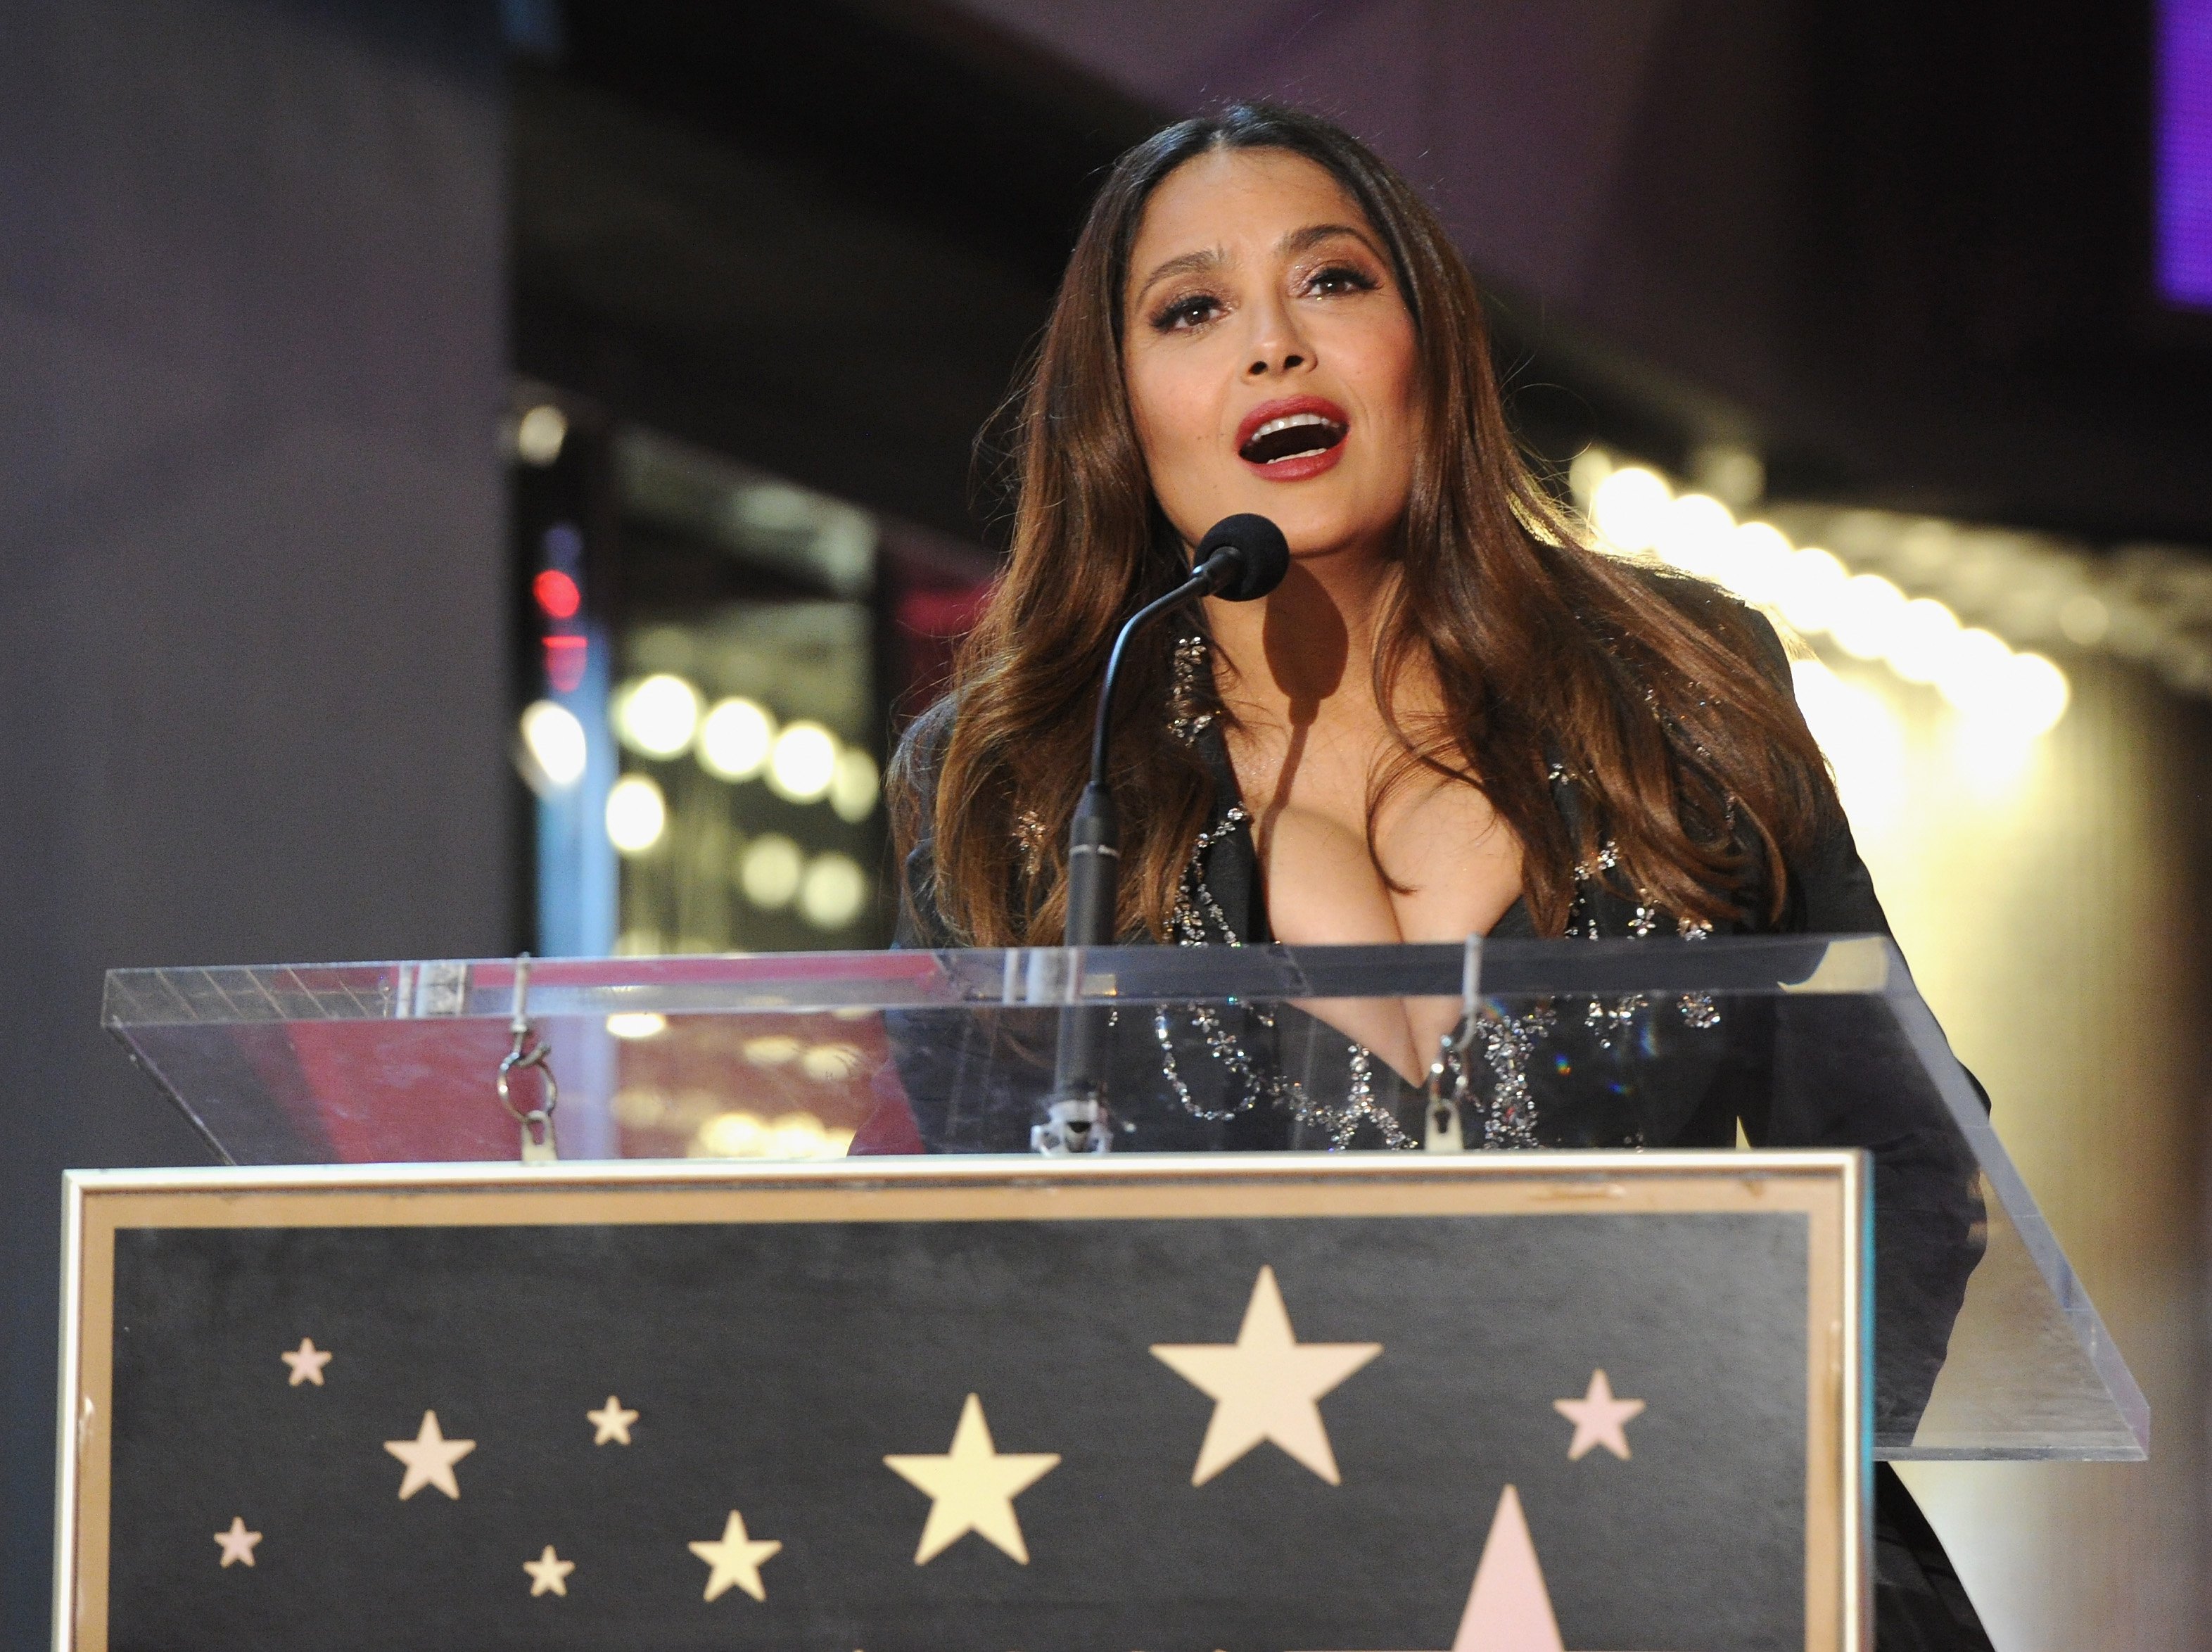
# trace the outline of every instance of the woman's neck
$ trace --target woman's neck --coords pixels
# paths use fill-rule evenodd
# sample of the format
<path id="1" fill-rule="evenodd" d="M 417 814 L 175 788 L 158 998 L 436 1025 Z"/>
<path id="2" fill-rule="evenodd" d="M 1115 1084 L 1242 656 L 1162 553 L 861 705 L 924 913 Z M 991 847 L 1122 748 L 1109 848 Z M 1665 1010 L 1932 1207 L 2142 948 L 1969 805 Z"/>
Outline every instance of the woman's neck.
<path id="1" fill-rule="evenodd" d="M 1244 719 L 1309 724 L 1328 705 L 1371 699 L 1372 665 L 1382 616 L 1400 575 L 1395 563 L 1381 557 L 1346 553 L 1293 561 L 1281 585 L 1264 600 L 1243 604 L 1208 598 L 1205 610 L 1212 641 L 1226 670 L 1215 677 L 1231 710 Z"/>

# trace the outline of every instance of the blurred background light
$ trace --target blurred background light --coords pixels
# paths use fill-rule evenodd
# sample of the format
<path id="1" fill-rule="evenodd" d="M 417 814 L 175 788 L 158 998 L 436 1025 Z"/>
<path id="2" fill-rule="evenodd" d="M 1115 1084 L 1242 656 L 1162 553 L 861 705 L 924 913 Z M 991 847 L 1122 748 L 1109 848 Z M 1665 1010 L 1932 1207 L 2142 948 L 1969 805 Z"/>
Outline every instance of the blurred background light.
<path id="1" fill-rule="evenodd" d="M 574 693 L 582 683 L 589 665 L 590 646 L 588 638 L 580 635 L 555 635 L 542 638 L 544 667 L 548 686 L 558 694 Z"/>
<path id="2" fill-rule="evenodd" d="M 730 1109 L 715 1114 L 701 1126 L 692 1147 L 692 1156 L 714 1157 L 750 1157 L 769 1156 L 769 1131 L 763 1121 L 750 1112 Z"/>
<path id="3" fill-rule="evenodd" d="M 1591 507 L 1592 518 L 1601 536 L 1618 550 L 1632 552 L 1652 547 L 1672 495 L 1667 484 L 1656 472 L 1640 466 L 1630 465 L 1613 470 L 1595 488 Z"/>
<path id="4" fill-rule="evenodd" d="M 1879 659 L 1886 654 L 1908 603 L 1905 593 L 1894 584 L 1879 574 L 1860 574 L 1849 579 L 1838 594 L 1827 629 L 1839 647 L 1862 659 Z"/>
<path id="5" fill-rule="evenodd" d="M 870 896 L 870 880 L 857 861 L 839 852 L 830 851 L 816 856 L 806 865 L 798 894 L 801 914 L 809 923 L 823 931 L 840 929 L 851 923 L 860 914 Z"/>
<path id="6" fill-rule="evenodd" d="M 2056 622 L 2067 640 L 2082 647 L 2093 647 L 2104 641 L 2110 629 L 2111 614 L 2106 604 L 2095 596 L 2081 592 L 2066 599 L 2058 610 Z"/>
<path id="7" fill-rule="evenodd" d="M 645 756 L 669 759 L 683 752 L 691 743 L 700 721 L 701 701 L 697 689 L 679 676 L 663 672 L 649 676 L 618 689 L 611 709 L 618 737 L 627 747 Z"/>
<path id="8" fill-rule="evenodd" d="M 2010 689 L 2009 675 L 2006 669 L 2013 656 L 2002 640 L 1984 629 L 1963 629 L 1948 647 L 1935 682 L 1942 696 L 1959 710 L 1968 714 L 2002 714 Z"/>
<path id="9" fill-rule="evenodd" d="M 772 1068 L 787 1065 L 799 1058 L 803 1048 L 797 1037 L 781 1034 L 757 1036 L 745 1041 L 742 1048 L 743 1055 L 749 1064 L 757 1066 Z"/>
<path id="10" fill-rule="evenodd" d="M 1784 616 L 1796 629 L 1811 637 L 1826 632 L 1833 618 L 1844 586 L 1849 582 L 1849 572 L 1838 557 L 1824 549 L 1811 547 L 1797 550 L 1782 576 L 1782 591 L 1778 604 Z"/>
<path id="11" fill-rule="evenodd" d="M 568 434 L 568 422 L 562 410 L 550 404 L 540 404 L 525 411 L 515 428 L 515 452 L 527 464 L 539 467 L 550 466 L 558 460 Z"/>
<path id="12" fill-rule="evenodd" d="M 605 1020 L 605 1030 L 617 1038 L 633 1041 L 652 1038 L 665 1031 L 668 1023 L 664 1016 L 652 1011 L 611 1014 Z"/>
<path id="13" fill-rule="evenodd" d="M 829 792 L 830 805 L 838 817 L 852 824 L 865 821 L 873 811 L 879 798 L 879 774 L 873 757 L 865 750 L 849 746 L 838 752 Z"/>
<path id="14" fill-rule="evenodd" d="M 2053 728 L 2063 716 L 2070 701 L 2070 686 L 2065 674 L 2049 659 L 2030 652 L 2015 656 L 2008 665 L 2014 714 L 2021 728 L 2037 735 Z"/>
<path id="15" fill-rule="evenodd" d="M 866 1059 L 861 1050 L 853 1044 L 841 1042 L 820 1043 L 809 1047 L 801 1058 L 801 1068 L 808 1078 L 822 1083 L 845 1082 L 859 1075 L 866 1066 Z"/>
<path id="16" fill-rule="evenodd" d="M 806 803 L 817 801 L 828 793 L 835 779 L 839 744 L 828 729 L 810 720 L 788 724 L 775 736 L 769 757 L 768 778 L 770 789 L 790 802 Z"/>
<path id="17" fill-rule="evenodd" d="M 574 617 L 580 606 L 580 592 L 574 578 L 562 570 L 548 568 L 537 574 L 532 583 L 532 597 L 541 610 L 550 617 L 564 620 Z"/>
<path id="18" fill-rule="evenodd" d="M 627 856 L 649 853 L 661 840 L 666 829 L 667 813 L 664 796 L 659 785 L 649 776 L 629 774 L 617 781 L 610 791 L 605 807 L 605 826 L 608 838 L 617 850 Z"/>
<path id="19" fill-rule="evenodd" d="M 1714 576 L 1753 604 L 1770 606 L 1778 604 L 1791 587 L 1794 553 L 1786 538 L 1768 523 L 1753 521 L 1741 524 L 1715 554 Z"/>
<path id="20" fill-rule="evenodd" d="M 1717 499 L 1693 493 L 1674 499 L 1658 512 L 1652 525 L 1651 550 L 1663 561 L 1685 572 L 1707 578 L 1717 577 L 1718 556 L 1736 528 L 1733 514 Z"/>
<path id="21" fill-rule="evenodd" d="M 787 907 L 799 893 L 805 864 L 802 851 L 793 839 L 781 834 L 764 834 L 748 843 L 740 853 L 738 864 L 739 885 L 746 899 L 760 908 L 774 911 Z"/>
<path id="22" fill-rule="evenodd" d="M 689 1156 L 699 1157 L 774 1159 L 807 1159 L 844 1157 L 854 1133 L 851 1129 L 831 1129 L 811 1114 L 793 1111 L 767 1121 L 750 1111 L 736 1109 L 716 1113 L 702 1124 L 688 1150 Z"/>
<path id="23" fill-rule="evenodd" d="M 520 715 L 520 730 L 527 755 L 547 786 L 557 791 L 573 787 L 584 775 L 588 758 L 588 738 L 580 720 L 566 708 L 554 701 L 540 700 L 528 706 Z"/>
<path id="24" fill-rule="evenodd" d="M 744 696 L 729 696 L 717 701 L 707 714 L 697 732 L 698 756 L 703 768 L 718 778 L 738 783 L 756 778 L 766 765 L 776 732 L 774 717 L 757 701 Z"/>
<path id="25" fill-rule="evenodd" d="M 1932 598 L 1920 598 L 1907 601 L 1893 627 L 1883 657 L 1899 676 L 1914 683 L 1933 683 L 1940 675 L 1962 629 L 1957 617 L 1945 604 Z"/>

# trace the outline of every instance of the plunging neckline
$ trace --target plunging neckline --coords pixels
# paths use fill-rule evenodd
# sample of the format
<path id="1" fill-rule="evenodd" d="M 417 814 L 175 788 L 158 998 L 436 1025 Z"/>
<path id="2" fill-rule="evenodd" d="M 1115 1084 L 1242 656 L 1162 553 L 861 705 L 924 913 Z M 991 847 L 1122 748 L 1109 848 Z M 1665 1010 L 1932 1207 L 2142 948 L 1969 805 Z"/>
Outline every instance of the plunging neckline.
<path id="1" fill-rule="evenodd" d="M 1236 814 L 1243 817 L 1240 829 L 1249 845 L 1252 870 L 1251 902 L 1247 915 L 1247 944 L 1276 944 L 1267 896 L 1267 876 L 1251 816 L 1219 725 L 1210 719 L 1200 732 L 1206 751 L 1218 772 L 1215 779 L 1226 794 L 1218 796 L 1211 829 L 1217 828 Z M 1536 933 L 1524 891 L 1518 893 L 1481 938 L 1536 938 Z"/>

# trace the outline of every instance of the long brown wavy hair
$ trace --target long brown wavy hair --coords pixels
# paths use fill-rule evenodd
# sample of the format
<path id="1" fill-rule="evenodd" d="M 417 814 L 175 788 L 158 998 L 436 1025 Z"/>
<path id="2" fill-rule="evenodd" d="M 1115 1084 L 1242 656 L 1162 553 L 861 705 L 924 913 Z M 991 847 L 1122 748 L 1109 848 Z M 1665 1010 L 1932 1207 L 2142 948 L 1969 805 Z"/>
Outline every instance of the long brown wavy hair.
<path id="1" fill-rule="evenodd" d="M 1170 126 L 1121 157 L 1091 206 L 1036 353 L 1010 404 L 1014 503 L 1011 561 L 981 620 L 957 652 L 948 708 L 927 718 L 895 760 L 889 783 L 898 853 L 934 829 L 933 902 L 957 939 L 975 946 L 1057 943 L 1065 923 L 1065 828 L 1087 778 L 1089 730 L 1108 649 L 1124 617 L 1185 577 L 1188 556 L 1154 500 L 1124 386 L 1121 333 L 1128 257 L 1151 192 L 1180 165 L 1211 149 L 1273 149 L 1302 155 L 1330 172 L 1382 240 L 1416 328 L 1426 415 L 1397 550 L 1401 569 L 1372 663 L 1378 702 L 1390 716 L 1393 686 L 1410 663 L 1426 659 L 1446 715 L 1417 738 L 1391 717 L 1402 749 L 1369 799 L 1369 831 L 1389 790 L 1421 768 L 1480 786 L 1523 847 L 1523 893 L 1540 934 L 1564 932 L 1577 869 L 1613 841 L 1614 887 L 1680 915 L 1727 925 L 1755 889 L 1773 916 L 1785 898 L 1785 860 L 1808 846 L 1827 784 L 1824 763 L 1779 671 L 1765 665 L 1748 613 L 1707 586 L 1592 550 L 1532 474 L 1507 428 L 1474 282 L 1434 213 L 1405 181 L 1358 140 L 1323 118 L 1268 106 L 1242 105 Z M 1162 625 L 1125 665 L 1109 770 L 1123 829 L 1119 933 L 1162 938 L 1191 847 L 1208 818 L 1213 782 L 1196 751 L 1166 726 L 1173 627 Z M 1555 762 L 1577 782 L 1584 805 L 1571 831 L 1551 791 Z"/>

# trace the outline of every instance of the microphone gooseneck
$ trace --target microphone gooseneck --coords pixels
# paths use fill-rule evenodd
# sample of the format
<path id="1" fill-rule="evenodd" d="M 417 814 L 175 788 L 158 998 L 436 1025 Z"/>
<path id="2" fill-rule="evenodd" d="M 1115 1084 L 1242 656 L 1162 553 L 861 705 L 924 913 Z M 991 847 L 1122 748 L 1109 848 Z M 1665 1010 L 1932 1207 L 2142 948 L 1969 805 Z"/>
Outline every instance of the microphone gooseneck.
<path id="1" fill-rule="evenodd" d="M 1194 598 L 1214 594 L 1230 601 L 1250 601 L 1272 592 L 1287 572 L 1291 556 L 1282 531 L 1267 518 L 1245 513 L 1221 519 L 1200 540 L 1192 573 L 1181 586 L 1139 610 L 1121 627 L 1110 652 L 1095 714 L 1089 778 L 1071 829 L 1066 945 L 1108 945 L 1113 942 L 1118 863 L 1118 825 L 1106 771 L 1115 686 L 1129 642 L 1153 621 Z"/>
<path id="2" fill-rule="evenodd" d="M 1249 513 L 1226 517 L 1208 531 L 1197 548 L 1192 574 L 1176 588 L 1141 608 L 1121 626 L 1109 654 L 1095 714 L 1090 774 L 1070 828 L 1064 944 L 1071 948 L 1112 944 L 1118 902 L 1119 823 L 1106 773 L 1115 685 L 1130 641 L 1153 621 L 1194 598 L 1212 595 L 1233 601 L 1254 600 L 1273 591 L 1287 572 L 1291 556 L 1282 531 L 1267 518 Z M 1062 1011 L 1054 1087 L 1045 1122 L 1032 1128 L 1032 1145 L 1047 1155 L 1103 1151 L 1110 1146 L 1100 1094 L 1106 1015 L 1096 1006 L 1071 1005 Z"/>

